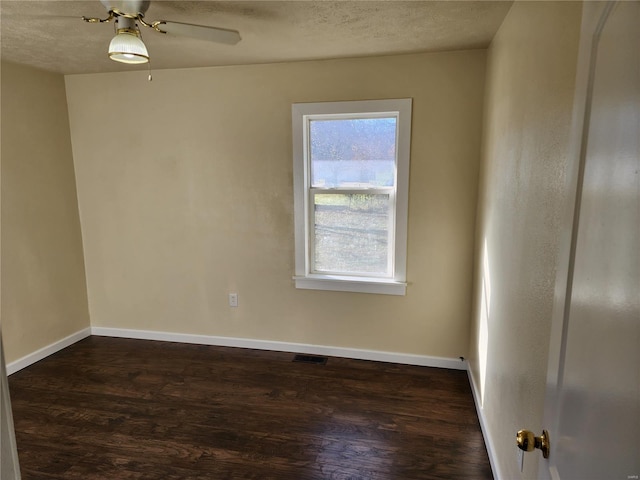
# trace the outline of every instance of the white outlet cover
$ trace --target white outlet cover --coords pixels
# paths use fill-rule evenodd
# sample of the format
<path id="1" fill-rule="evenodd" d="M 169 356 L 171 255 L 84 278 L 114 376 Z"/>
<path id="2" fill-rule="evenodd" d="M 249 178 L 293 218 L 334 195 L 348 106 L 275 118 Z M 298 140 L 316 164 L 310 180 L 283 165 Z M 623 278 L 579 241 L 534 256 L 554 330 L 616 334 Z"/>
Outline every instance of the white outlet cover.
<path id="1" fill-rule="evenodd" d="M 237 307 L 238 305 L 238 295 L 235 293 L 231 293 L 228 297 L 230 307 Z"/>

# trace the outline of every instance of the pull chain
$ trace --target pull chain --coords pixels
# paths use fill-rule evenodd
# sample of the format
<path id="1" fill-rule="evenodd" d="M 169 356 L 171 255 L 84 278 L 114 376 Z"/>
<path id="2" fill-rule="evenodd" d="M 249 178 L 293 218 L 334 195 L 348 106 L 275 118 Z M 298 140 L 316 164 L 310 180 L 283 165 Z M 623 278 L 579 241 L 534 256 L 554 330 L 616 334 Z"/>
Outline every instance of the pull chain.
<path id="1" fill-rule="evenodd" d="M 148 71 L 148 81 L 150 82 L 152 81 L 151 64 L 151 59 L 149 56 L 147 61 Z M 142 33 L 139 29 L 138 25 L 136 22 L 136 27 L 138 27 L 138 32 L 141 40 L 143 40 L 142 37 Z M 142 22 L 143 24 L 145 23 L 143 22 Z"/>

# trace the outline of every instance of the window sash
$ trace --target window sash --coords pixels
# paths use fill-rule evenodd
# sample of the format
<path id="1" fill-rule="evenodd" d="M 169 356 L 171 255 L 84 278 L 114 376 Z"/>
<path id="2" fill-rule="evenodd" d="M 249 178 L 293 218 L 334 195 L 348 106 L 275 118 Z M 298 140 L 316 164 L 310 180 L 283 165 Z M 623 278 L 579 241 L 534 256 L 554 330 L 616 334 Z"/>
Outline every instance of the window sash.
<path id="1" fill-rule="evenodd" d="M 327 189 L 314 187 L 308 189 L 308 198 L 307 221 L 306 225 L 307 231 L 308 256 L 307 261 L 308 268 L 307 273 L 313 274 L 357 277 L 394 279 L 395 264 L 396 198 L 395 188 L 389 187 L 384 187 L 361 189 L 333 188 Z M 386 245 L 386 263 L 385 272 L 346 271 L 324 270 L 317 268 L 316 254 L 316 204 L 315 199 L 316 195 L 359 195 L 357 194 L 372 195 L 386 195 L 388 200 L 386 228 L 387 232 Z"/>
<path id="2" fill-rule="evenodd" d="M 304 175 L 306 211 L 305 233 L 306 243 L 306 274 L 330 275 L 338 277 L 394 279 L 396 250 L 395 245 L 396 219 L 396 200 L 398 160 L 399 118 L 400 112 L 396 111 L 374 111 L 368 112 L 317 114 L 304 115 Z M 312 176 L 313 171 L 311 149 L 311 122 L 319 120 L 337 120 L 384 119 L 387 118 L 395 118 L 395 152 L 393 185 L 388 187 L 358 187 L 354 188 L 340 187 L 325 188 L 312 185 Z M 387 252 L 386 271 L 382 273 L 378 272 L 345 272 L 333 270 L 321 270 L 317 268 L 316 251 L 315 206 L 315 197 L 319 194 L 388 194 L 389 202 L 387 214 L 388 218 L 387 233 Z"/>
<path id="3" fill-rule="evenodd" d="M 321 187 L 312 187 L 312 179 L 313 173 L 311 147 L 311 122 L 316 121 L 345 120 L 365 120 L 394 118 L 396 127 L 395 130 L 395 149 L 393 185 L 385 188 L 397 188 L 398 168 L 399 116 L 400 112 L 394 111 L 386 112 L 380 111 L 374 112 L 348 113 L 314 114 L 303 115 L 304 127 L 304 140 L 305 184 L 305 188 L 323 188 Z M 330 187 L 333 188 L 346 188 L 344 187 Z M 366 186 L 364 188 L 374 188 Z"/>

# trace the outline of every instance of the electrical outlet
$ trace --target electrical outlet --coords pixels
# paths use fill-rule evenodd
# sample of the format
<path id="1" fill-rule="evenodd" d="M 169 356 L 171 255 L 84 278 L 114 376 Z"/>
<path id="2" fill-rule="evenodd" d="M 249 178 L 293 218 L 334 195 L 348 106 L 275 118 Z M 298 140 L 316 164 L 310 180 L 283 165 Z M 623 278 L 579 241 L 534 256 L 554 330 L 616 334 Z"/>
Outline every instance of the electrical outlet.
<path id="1" fill-rule="evenodd" d="M 238 307 L 238 294 L 236 293 L 230 293 L 228 296 L 229 306 L 232 307 Z"/>

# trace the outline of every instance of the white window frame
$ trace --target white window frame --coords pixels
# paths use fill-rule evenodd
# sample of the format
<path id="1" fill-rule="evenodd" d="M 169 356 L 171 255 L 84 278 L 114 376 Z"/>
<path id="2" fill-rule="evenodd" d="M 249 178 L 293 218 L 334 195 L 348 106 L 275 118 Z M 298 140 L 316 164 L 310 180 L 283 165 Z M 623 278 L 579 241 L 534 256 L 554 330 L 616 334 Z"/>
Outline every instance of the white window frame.
<path id="1" fill-rule="evenodd" d="M 411 131 L 412 98 L 401 99 L 311 103 L 298 103 L 292 105 L 295 245 L 295 272 L 294 279 L 296 288 L 397 295 L 406 295 L 406 270 L 409 174 Z M 376 118 L 393 116 L 397 118 L 396 130 L 396 174 L 395 189 L 391 187 L 357 189 L 357 193 L 381 193 L 390 194 L 390 201 L 395 204 L 395 211 L 389 244 L 392 249 L 391 273 L 389 277 L 312 273 L 311 245 L 313 240 L 313 229 L 310 225 L 312 202 L 312 196 L 316 193 L 310 183 L 311 171 L 309 149 L 309 125 L 311 120 L 339 118 Z M 342 193 L 354 193 L 346 189 L 340 189 Z"/>

